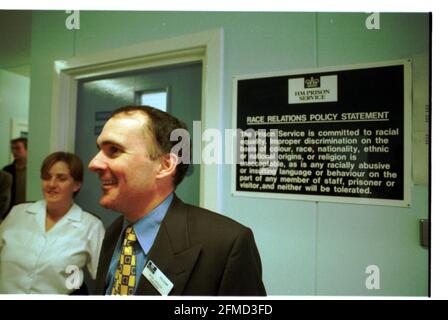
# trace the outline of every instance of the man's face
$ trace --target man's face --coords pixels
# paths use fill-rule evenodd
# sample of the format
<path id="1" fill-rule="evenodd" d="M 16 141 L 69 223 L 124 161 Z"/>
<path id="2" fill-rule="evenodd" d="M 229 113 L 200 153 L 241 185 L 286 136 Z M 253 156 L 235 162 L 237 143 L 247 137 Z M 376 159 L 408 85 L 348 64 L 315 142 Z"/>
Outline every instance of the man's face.
<path id="1" fill-rule="evenodd" d="M 97 173 L 101 182 L 101 186 L 103 194 L 100 200 L 100 204 L 105 207 L 126 214 L 145 207 L 152 199 L 156 186 L 156 175 L 160 165 L 158 160 L 151 160 L 148 154 L 148 149 L 151 139 L 148 134 L 145 134 L 145 129 L 147 119 L 145 115 L 138 113 L 131 115 L 119 115 L 114 117 L 107 121 L 97 141 L 99 152 L 91 161 L 89 165 L 89 169 Z"/>
<path id="2" fill-rule="evenodd" d="M 27 156 L 27 150 L 23 142 L 16 142 L 11 144 L 11 151 L 15 160 L 26 160 Z"/>

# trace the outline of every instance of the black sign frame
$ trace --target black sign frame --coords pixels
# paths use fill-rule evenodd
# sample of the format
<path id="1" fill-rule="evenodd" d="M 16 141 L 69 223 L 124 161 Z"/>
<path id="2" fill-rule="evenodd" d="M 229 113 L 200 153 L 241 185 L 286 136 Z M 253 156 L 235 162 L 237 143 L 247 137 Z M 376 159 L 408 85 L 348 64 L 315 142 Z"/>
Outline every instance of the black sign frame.
<path id="1" fill-rule="evenodd" d="M 359 113 L 367 114 L 370 118 L 383 115 L 398 123 L 399 139 L 389 146 L 392 153 L 390 163 L 396 161 L 394 170 L 399 171 L 395 186 L 399 186 L 397 190 L 384 187 L 384 192 L 372 192 L 364 194 L 332 194 L 315 192 L 311 194 L 294 190 L 286 192 L 266 191 L 258 189 L 254 190 L 241 188 L 241 167 L 239 163 L 239 144 L 236 145 L 234 151 L 235 159 L 232 165 L 232 195 L 236 196 L 281 199 L 293 199 L 297 200 L 348 203 L 374 205 L 409 207 L 411 203 L 412 119 L 412 59 L 395 61 L 375 62 L 343 66 L 337 66 L 243 76 L 234 77 L 233 114 L 233 128 L 237 129 L 246 130 L 251 128 L 255 130 L 264 129 L 268 131 L 272 129 L 281 130 L 284 124 L 305 127 L 311 123 L 309 116 L 312 112 L 296 112 L 304 118 L 292 117 L 293 121 L 299 119 L 298 123 L 282 122 L 286 116 L 291 116 L 291 112 L 281 117 L 278 111 L 282 106 L 294 104 L 302 106 L 291 98 L 291 86 L 288 87 L 289 94 L 285 92 L 285 77 L 289 80 L 303 78 L 306 86 L 315 87 L 320 86 L 319 77 L 336 75 L 339 80 L 343 74 L 348 79 L 351 73 L 353 84 L 359 74 L 361 84 L 372 70 L 378 70 L 373 74 L 380 74 L 384 71 L 396 69 L 399 81 L 389 80 L 396 88 L 395 93 L 384 93 L 387 98 L 392 95 L 399 100 L 398 105 L 382 106 L 369 112 L 354 112 L 353 105 L 341 106 L 344 100 L 343 95 L 356 95 L 360 92 L 342 91 L 343 84 L 337 82 L 337 89 L 336 98 L 331 90 L 315 90 L 319 95 L 316 99 L 323 98 L 326 93 L 330 101 L 315 101 L 301 104 L 315 110 L 328 110 L 327 106 L 332 104 L 338 108 L 339 117 L 342 113 L 348 114 Z M 388 88 L 384 84 L 385 79 L 386 72 L 381 80 L 381 85 L 375 85 L 375 80 L 365 86 L 373 92 L 377 88 Z M 268 101 L 272 107 L 272 113 L 263 106 L 264 101 Z M 269 92 L 272 83 L 272 88 L 281 88 L 281 94 Z M 326 115 L 328 111 L 316 111 L 316 114 Z M 256 122 L 248 124 L 247 119 L 252 119 Z M 280 87 L 274 83 L 279 81 L 283 83 Z M 372 190 L 381 190 L 381 186 L 376 189 L 372 186 Z M 362 100 L 358 98 L 358 103 L 362 105 Z M 378 100 L 382 103 L 388 99 Z M 357 101 L 355 97 L 349 101 Z M 394 172 L 385 170 L 387 174 Z M 376 83 L 379 84 L 380 75 Z M 251 118 L 250 115 L 259 115 Z M 255 101 L 253 104 L 247 101 Z M 385 163 L 378 161 L 380 165 Z M 378 92 L 379 98 L 382 93 Z M 355 190 L 364 190 L 360 188 Z"/>

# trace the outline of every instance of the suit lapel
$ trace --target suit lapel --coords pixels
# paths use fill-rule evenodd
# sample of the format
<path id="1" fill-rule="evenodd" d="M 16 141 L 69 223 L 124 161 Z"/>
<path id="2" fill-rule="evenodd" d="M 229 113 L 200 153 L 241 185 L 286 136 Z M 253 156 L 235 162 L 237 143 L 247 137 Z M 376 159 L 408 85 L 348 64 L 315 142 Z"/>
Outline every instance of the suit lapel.
<path id="1" fill-rule="evenodd" d="M 201 250 L 201 245 L 190 246 L 188 227 L 188 207 L 179 199 L 174 195 L 173 200 L 163 221 L 155 241 L 147 259 L 153 261 L 158 268 L 174 285 L 173 289 L 171 290 L 170 295 L 181 295 L 189 278 Z M 159 293 L 146 278 L 143 274 L 140 279 L 136 293 L 143 295 L 159 295 Z"/>
<path id="2" fill-rule="evenodd" d="M 101 261 L 99 262 L 99 266 L 97 276 L 98 281 L 97 290 L 97 294 L 104 295 L 106 290 L 106 281 L 109 268 L 116 244 L 120 237 L 122 227 L 123 223 L 123 216 L 115 221 L 108 229 L 108 234 L 106 234 L 104 239 L 100 257 L 101 257 Z"/>

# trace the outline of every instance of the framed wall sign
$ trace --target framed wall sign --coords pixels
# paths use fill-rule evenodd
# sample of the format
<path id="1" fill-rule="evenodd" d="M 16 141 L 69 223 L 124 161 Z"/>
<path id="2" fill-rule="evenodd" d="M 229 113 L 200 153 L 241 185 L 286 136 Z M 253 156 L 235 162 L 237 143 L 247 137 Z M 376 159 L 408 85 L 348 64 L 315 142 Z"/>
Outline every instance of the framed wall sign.
<path id="1" fill-rule="evenodd" d="M 314 69 L 292 72 L 237 77 L 234 81 L 234 128 L 238 129 L 232 184 L 232 193 L 237 196 L 265 197 L 400 206 L 410 206 L 411 160 L 411 60 Z"/>

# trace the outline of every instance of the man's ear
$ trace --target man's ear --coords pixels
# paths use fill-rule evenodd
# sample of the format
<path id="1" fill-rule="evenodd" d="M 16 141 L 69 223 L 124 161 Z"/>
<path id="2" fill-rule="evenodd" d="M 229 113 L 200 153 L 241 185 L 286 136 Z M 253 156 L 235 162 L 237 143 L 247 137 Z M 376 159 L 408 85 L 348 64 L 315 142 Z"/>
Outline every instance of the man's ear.
<path id="1" fill-rule="evenodd" d="M 164 155 L 160 157 L 159 162 L 160 160 L 160 165 L 156 178 L 160 179 L 163 178 L 170 176 L 174 176 L 179 159 L 174 153 L 170 153 Z"/>

